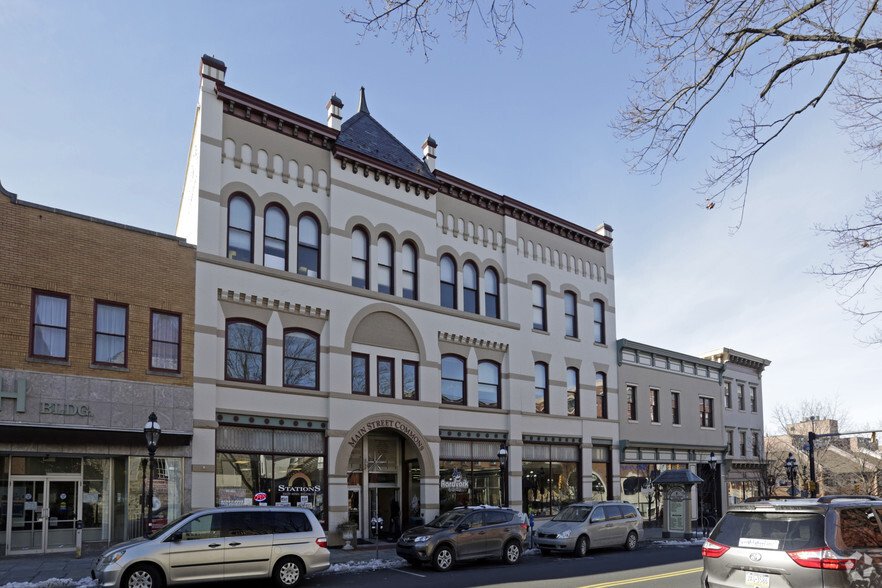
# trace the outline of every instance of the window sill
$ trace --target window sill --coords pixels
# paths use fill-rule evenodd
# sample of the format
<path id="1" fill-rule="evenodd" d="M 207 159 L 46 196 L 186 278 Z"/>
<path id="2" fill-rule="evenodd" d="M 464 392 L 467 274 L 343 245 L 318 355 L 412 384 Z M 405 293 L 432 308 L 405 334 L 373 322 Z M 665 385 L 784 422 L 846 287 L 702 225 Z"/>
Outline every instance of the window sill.
<path id="1" fill-rule="evenodd" d="M 565 335 L 565 339 L 571 341 L 577 342 L 581 342 L 581 339 L 578 337 L 577 336 Z"/>
<path id="2" fill-rule="evenodd" d="M 89 367 L 93 369 L 105 370 L 112 371 L 120 372 L 124 372 L 128 373 L 130 371 L 128 367 L 91 363 Z"/>
<path id="3" fill-rule="evenodd" d="M 651 420 L 650 425 L 658 426 L 661 426 L 661 423 L 656 421 L 652 421 Z"/>
<path id="4" fill-rule="evenodd" d="M 542 329 L 538 329 L 535 327 L 533 327 L 532 330 L 533 333 L 538 334 L 546 335 L 550 335 L 549 331 Z"/>
<path id="5" fill-rule="evenodd" d="M 172 372 L 152 370 L 147 369 L 145 373 L 148 375 L 158 376 L 162 376 L 178 378 L 183 378 L 183 375 L 179 372 Z"/>
<path id="6" fill-rule="evenodd" d="M 27 357 L 26 360 L 28 362 L 49 364 L 53 365 L 70 366 L 71 364 L 69 360 L 61 359 L 42 358 L 34 357 Z"/>
<path id="7" fill-rule="evenodd" d="M 606 348 L 609 346 L 606 343 L 594 341 L 594 346 Z"/>

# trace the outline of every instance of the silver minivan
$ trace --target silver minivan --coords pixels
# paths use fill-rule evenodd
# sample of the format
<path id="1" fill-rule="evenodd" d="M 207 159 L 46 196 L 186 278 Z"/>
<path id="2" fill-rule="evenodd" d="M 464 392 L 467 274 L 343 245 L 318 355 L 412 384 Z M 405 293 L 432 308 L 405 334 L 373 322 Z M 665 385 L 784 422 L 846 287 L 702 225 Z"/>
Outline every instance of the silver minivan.
<path id="1" fill-rule="evenodd" d="M 643 519 L 635 507 L 629 503 L 618 501 L 605 501 L 594 503 L 576 503 L 565 507 L 556 515 L 538 529 L 534 542 L 544 555 L 554 551 L 566 551 L 582 558 L 590 548 L 600 547 L 621 546 L 630 551 L 636 548 L 644 533 Z"/>
<path id="2" fill-rule="evenodd" d="M 115 545 L 102 553 L 95 562 L 91 575 L 102 588 L 159 588 L 163 586 L 196 582 L 257 578 L 272 578 L 278 587 L 294 587 L 304 576 L 327 569 L 331 563 L 325 532 L 313 513 L 307 509 L 291 507 L 252 507 L 211 508 L 191 512 L 146 537 Z"/>

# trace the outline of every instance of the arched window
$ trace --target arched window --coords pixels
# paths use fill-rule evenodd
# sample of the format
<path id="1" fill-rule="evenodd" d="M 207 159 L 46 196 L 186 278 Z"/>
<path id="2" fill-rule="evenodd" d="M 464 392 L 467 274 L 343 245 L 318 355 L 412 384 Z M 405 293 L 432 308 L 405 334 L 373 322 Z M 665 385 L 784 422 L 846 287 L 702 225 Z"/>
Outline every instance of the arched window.
<path id="1" fill-rule="evenodd" d="M 417 275 L 417 251 L 415 246 L 410 242 L 405 242 L 402 248 L 402 296 L 409 299 L 418 300 Z"/>
<path id="2" fill-rule="evenodd" d="M 493 361 L 480 361 L 478 364 L 478 403 L 479 407 L 492 408 L 501 408 L 500 368 L 499 364 Z"/>
<path id="3" fill-rule="evenodd" d="M 378 240 L 377 247 L 377 261 L 378 265 L 377 286 L 379 292 L 390 294 L 394 294 L 394 248 L 391 238 L 386 235 L 382 235 Z"/>
<path id="4" fill-rule="evenodd" d="M 536 362 L 534 368 L 534 375 L 535 405 L 537 413 L 549 413 L 548 383 L 548 371 L 547 364 L 543 362 Z"/>
<path id="5" fill-rule="evenodd" d="M 442 387 L 441 393 L 442 403 L 466 405 L 465 360 L 461 357 L 453 355 L 446 355 L 442 357 L 441 367 Z"/>
<path id="6" fill-rule="evenodd" d="M 298 226 L 297 273 L 313 277 L 319 277 L 320 254 L 319 238 L 319 225 L 316 219 L 312 215 L 304 214 L 299 217 Z"/>
<path id="7" fill-rule="evenodd" d="M 356 228 L 352 234 L 352 285 L 358 288 L 369 289 L 368 256 L 368 239 L 367 234 L 362 228 Z"/>
<path id="8" fill-rule="evenodd" d="M 579 370 L 575 368 L 571 367 L 567 369 L 567 412 L 568 416 L 579 416 Z"/>
<path id="9" fill-rule="evenodd" d="M 547 331 L 546 295 L 545 285 L 539 282 L 533 282 L 532 286 L 533 298 L 533 329 Z"/>
<path id="10" fill-rule="evenodd" d="M 271 205 L 266 208 L 264 215 L 264 266 L 278 269 L 287 270 L 288 243 L 288 217 L 283 208 L 277 205 Z"/>
<path id="11" fill-rule="evenodd" d="M 595 343 L 606 344 L 605 329 L 605 318 L 604 303 L 600 300 L 596 299 L 593 301 L 594 313 L 594 339 Z"/>
<path id="12" fill-rule="evenodd" d="M 456 271 L 456 265 L 453 259 L 448 255 L 443 255 L 440 260 L 441 268 L 441 305 L 448 308 L 457 309 L 457 297 L 456 292 L 457 288 Z"/>
<path id="13" fill-rule="evenodd" d="M 565 311 L 565 335 L 574 338 L 578 337 L 577 310 L 577 298 L 574 292 L 568 291 L 564 293 Z"/>
<path id="14" fill-rule="evenodd" d="M 607 395 L 607 378 L 605 372 L 596 372 L 596 390 L 597 418 L 605 419 L 608 418 Z"/>
<path id="15" fill-rule="evenodd" d="M 463 311 L 474 313 L 479 313 L 478 276 L 477 268 L 473 262 L 466 262 L 463 266 Z"/>
<path id="16" fill-rule="evenodd" d="M 484 273 L 484 311 L 486 316 L 494 318 L 499 318 L 499 283 L 498 276 L 495 270 L 491 268 L 487 268 Z"/>
<path id="17" fill-rule="evenodd" d="M 227 254 L 228 258 L 251 263 L 253 259 L 253 233 L 254 211 L 251 201 L 245 195 L 237 194 L 230 198 L 228 206 L 228 226 L 227 241 L 228 249 Z"/>
<path id="18" fill-rule="evenodd" d="M 263 325 L 242 319 L 229 319 L 226 325 L 226 357 L 225 378 L 229 380 L 264 383 L 265 347 L 265 329 Z"/>
<path id="19" fill-rule="evenodd" d="M 284 332 L 284 349 L 283 386 L 313 389 L 318 389 L 319 359 L 319 335 L 310 332 L 294 329 L 289 329 Z"/>

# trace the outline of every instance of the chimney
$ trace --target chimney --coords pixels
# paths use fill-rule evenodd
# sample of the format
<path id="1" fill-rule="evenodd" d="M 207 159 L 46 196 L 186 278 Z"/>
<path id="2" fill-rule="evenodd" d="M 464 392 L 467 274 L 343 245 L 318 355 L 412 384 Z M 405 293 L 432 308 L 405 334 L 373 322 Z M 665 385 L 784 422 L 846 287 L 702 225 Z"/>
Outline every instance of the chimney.
<path id="1" fill-rule="evenodd" d="M 422 146 L 423 153 L 424 157 L 423 158 L 428 167 L 431 172 L 434 172 L 436 168 L 436 158 L 435 151 L 437 144 L 430 134 Z"/>
<path id="2" fill-rule="evenodd" d="M 203 77 L 223 83 L 225 75 L 226 69 L 224 62 L 206 54 L 204 54 L 201 59 L 200 73 Z"/>
<path id="3" fill-rule="evenodd" d="M 605 237 L 611 237 L 612 235 L 613 229 L 609 224 L 603 223 L 595 229 L 595 233 Z"/>
<path id="4" fill-rule="evenodd" d="M 341 113 L 343 105 L 343 102 L 334 94 L 330 99 L 326 107 L 328 112 L 327 124 L 330 128 L 340 131 L 342 119 Z"/>

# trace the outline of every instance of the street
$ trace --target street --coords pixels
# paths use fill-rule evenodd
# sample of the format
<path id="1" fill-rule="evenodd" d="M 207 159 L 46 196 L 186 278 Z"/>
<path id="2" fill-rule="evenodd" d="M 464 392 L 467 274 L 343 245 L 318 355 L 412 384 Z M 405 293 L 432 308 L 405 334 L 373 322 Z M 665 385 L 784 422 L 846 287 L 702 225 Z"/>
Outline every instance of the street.
<path id="1" fill-rule="evenodd" d="M 495 561 L 488 561 L 460 564 L 450 572 L 440 573 L 427 566 L 416 568 L 408 566 L 354 574 L 324 574 L 305 580 L 304 588 L 340 586 L 356 586 L 363 588 L 398 586 L 414 586 L 422 588 L 491 587 L 534 585 L 541 582 L 544 588 L 604 588 L 618 586 L 638 586 L 643 583 L 648 588 L 682 588 L 686 586 L 697 586 L 701 568 L 700 545 L 665 545 L 651 544 L 642 546 L 636 552 L 628 552 L 618 549 L 593 550 L 586 558 L 578 559 L 565 555 L 545 557 L 531 554 L 522 558 L 521 562 L 514 566 L 507 566 Z"/>

